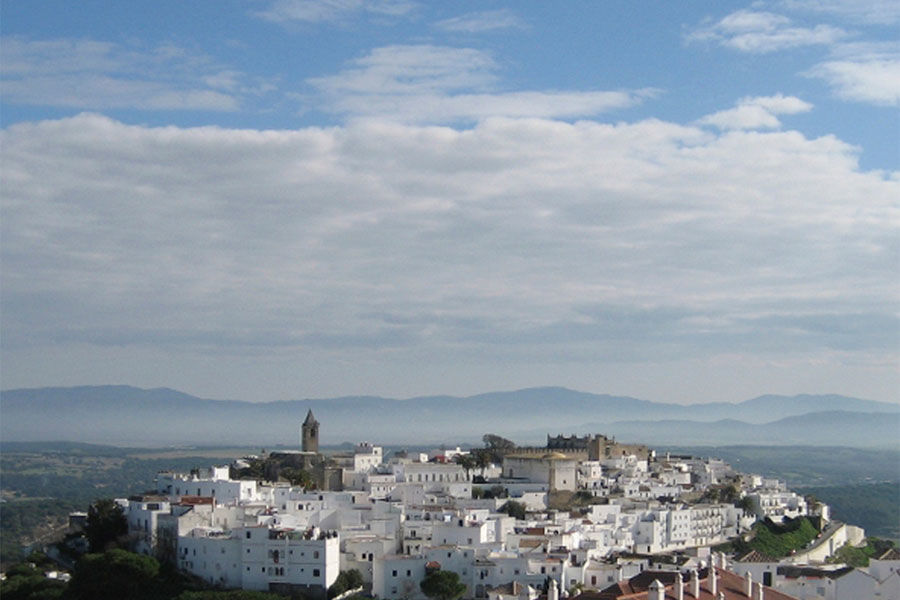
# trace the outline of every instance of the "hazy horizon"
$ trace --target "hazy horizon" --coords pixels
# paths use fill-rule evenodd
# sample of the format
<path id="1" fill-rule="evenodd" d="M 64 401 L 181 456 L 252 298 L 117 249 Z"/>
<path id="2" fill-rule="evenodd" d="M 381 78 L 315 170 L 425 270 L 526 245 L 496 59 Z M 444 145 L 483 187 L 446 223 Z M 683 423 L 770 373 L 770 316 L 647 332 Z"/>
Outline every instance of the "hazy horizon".
<path id="1" fill-rule="evenodd" d="M 763 397 L 773 396 L 780 397 L 813 396 L 844 396 L 855 399 L 900 404 L 900 400 L 881 400 L 831 392 L 801 392 L 789 394 L 771 393 L 763 393 L 737 399 L 725 400 L 714 400 L 691 402 L 675 402 L 663 398 L 643 397 L 625 393 L 615 394 L 602 391 L 593 391 L 558 385 L 540 385 L 517 388 L 484 390 L 471 394 L 456 394 L 442 393 L 420 394 L 409 396 L 397 396 L 367 393 L 353 394 L 343 394 L 332 396 L 302 396 L 266 399 L 242 398 L 234 396 L 220 397 L 196 394 L 186 390 L 163 385 L 148 387 L 137 386 L 125 383 L 55 385 L 0 388 L 0 393 L 25 390 L 112 387 L 124 387 L 135 388 L 147 391 L 158 390 L 170 390 L 188 395 L 200 399 L 222 401 L 236 401 L 254 403 L 337 400 L 347 398 L 369 397 L 402 402 L 411 400 L 442 397 L 467 398 L 493 394 L 510 394 L 522 391 L 544 389 L 563 389 L 575 392 L 601 396 L 632 398 L 636 400 L 687 406 L 717 403 L 736 404 Z"/>

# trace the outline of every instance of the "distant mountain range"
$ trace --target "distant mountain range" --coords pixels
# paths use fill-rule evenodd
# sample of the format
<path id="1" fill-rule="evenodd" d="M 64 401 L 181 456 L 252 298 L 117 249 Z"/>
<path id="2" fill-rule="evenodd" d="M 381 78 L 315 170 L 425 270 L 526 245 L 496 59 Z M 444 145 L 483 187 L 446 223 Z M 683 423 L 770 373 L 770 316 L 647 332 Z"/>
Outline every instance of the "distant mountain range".
<path id="1" fill-rule="evenodd" d="M 900 405 L 834 395 L 764 396 L 738 403 L 679 405 L 625 397 L 593 394 L 554 387 L 490 393 L 467 397 L 433 396 L 401 400 L 376 397 L 351 397 L 259 403 L 203 399 L 166 388 L 142 389 L 126 386 L 89 386 L 81 387 L 23 389 L 0 391 L 0 438 L 4 441 L 73 441 L 138 446 L 203 445 L 257 445 L 298 444 L 300 423 L 310 408 L 320 422 L 323 444 L 367 440 L 383 444 L 479 443 L 482 435 L 491 431 L 522 444 L 543 443 L 547 434 L 600 433 L 650 445 L 763 444 L 834 445 L 865 447 L 900 445 Z"/>

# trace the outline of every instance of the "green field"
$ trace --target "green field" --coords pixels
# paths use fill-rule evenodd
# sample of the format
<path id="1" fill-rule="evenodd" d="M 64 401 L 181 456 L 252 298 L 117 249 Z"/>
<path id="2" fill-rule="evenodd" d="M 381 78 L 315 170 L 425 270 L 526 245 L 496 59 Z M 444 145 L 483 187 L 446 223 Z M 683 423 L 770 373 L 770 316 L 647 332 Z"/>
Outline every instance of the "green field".
<path id="1" fill-rule="evenodd" d="M 226 463 L 249 453 L 258 453 L 260 448 L 216 448 L 136 449 L 69 443 L 2 443 L 0 447 L 0 560 L 4 565 L 21 558 L 25 546 L 52 538 L 65 529 L 69 512 L 86 509 L 91 502 L 102 497 L 125 497 L 155 489 L 155 475 L 162 470 L 188 471 L 192 468 Z"/>

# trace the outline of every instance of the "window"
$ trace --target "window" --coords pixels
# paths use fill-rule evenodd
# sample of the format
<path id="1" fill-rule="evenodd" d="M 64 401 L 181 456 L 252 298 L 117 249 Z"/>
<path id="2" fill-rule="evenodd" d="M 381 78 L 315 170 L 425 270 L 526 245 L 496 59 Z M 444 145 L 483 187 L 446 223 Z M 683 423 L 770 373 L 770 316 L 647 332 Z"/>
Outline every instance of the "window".
<path id="1" fill-rule="evenodd" d="M 397 577 L 398 573 L 397 569 L 392 571 L 392 576 L 395 577 Z"/>
<path id="2" fill-rule="evenodd" d="M 319 558 L 319 551 L 314 551 L 313 554 L 313 558 Z"/>
<path id="3" fill-rule="evenodd" d="M 246 531 L 246 538 L 249 539 L 251 538 L 251 533 L 250 531 Z"/>
<path id="4" fill-rule="evenodd" d="M 409 577 L 411 577 L 411 570 L 407 570 L 406 572 L 406 576 Z"/>
<path id="5" fill-rule="evenodd" d="M 320 570 L 318 569 L 314 569 L 313 572 L 313 576 L 315 577 L 319 577 L 320 575 Z"/>
<path id="6" fill-rule="evenodd" d="M 544 566 L 542 566 L 540 570 L 541 574 L 546 574 L 546 567 Z"/>

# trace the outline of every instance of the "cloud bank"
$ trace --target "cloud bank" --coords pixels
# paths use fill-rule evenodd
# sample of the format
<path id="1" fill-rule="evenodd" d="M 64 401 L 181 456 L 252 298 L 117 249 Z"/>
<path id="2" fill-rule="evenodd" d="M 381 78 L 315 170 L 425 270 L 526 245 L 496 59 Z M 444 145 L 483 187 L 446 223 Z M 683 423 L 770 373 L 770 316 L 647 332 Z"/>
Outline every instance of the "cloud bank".
<path id="1" fill-rule="evenodd" d="M 796 26 L 789 17 L 769 12 L 749 10 L 738 10 L 713 23 L 709 23 L 698 28 L 689 34 L 688 40 L 714 42 L 726 47 L 743 52 L 763 54 L 797 47 L 833 44 L 846 36 L 847 32 L 840 28 L 822 24 L 811 27 Z"/>
<path id="2" fill-rule="evenodd" d="M 471 130 L 365 121 L 342 127 L 273 131 L 131 126 L 96 114 L 10 126 L 0 138 L 4 150 L 2 311 L 3 349 L 33 358 L 43 348 L 76 347 L 109 348 L 120 361 L 157 347 L 177 356 L 260 355 L 337 367 L 366 361 L 417 364 L 435 357 L 490 365 L 701 360 L 710 364 L 805 360 L 855 364 L 882 372 L 897 360 L 896 274 L 899 180 L 896 174 L 859 171 L 855 148 L 833 137 L 808 138 L 795 131 L 747 131 L 719 113 L 724 133 L 657 120 L 615 124 L 487 117 Z M 799 99 L 777 96 L 746 101 L 774 113 L 806 110 Z"/>
<path id="3" fill-rule="evenodd" d="M 3 60 L 0 64 L 4 99 L 6 103 L 93 109 L 196 110 L 233 111 L 239 108 L 242 95 L 259 93 L 263 89 L 259 83 L 250 83 L 242 73 L 219 65 L 207 57 L 173 45 L 162 45 L 151 48 L 131 48 L 115 43 L 84 39 L 62 39 L 40 40 L 7 36 L 0 39 Z"/>
<path id="4" fill-rule="evenodd" d="M 411 123 L 447 124 L 474 121 L 497 116 L 509 117 L 570 118 L 590 116 L 617 109 L 630 107 L 657 93 L 654 89 L 579 91 L 575 90 L 507 91 L 497 90 L 497 64 L 489 53 L 476 49 L 426 45 L 397 45 L 377 48 L 355 60 L 343 70 L 335 75 L 313 78 L 308 81 L 320 94 L 316 104 L 341 115 L 352 118 L 378 118 Z"/>

